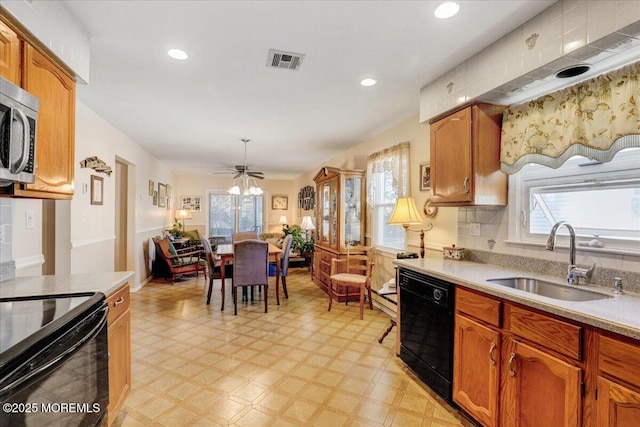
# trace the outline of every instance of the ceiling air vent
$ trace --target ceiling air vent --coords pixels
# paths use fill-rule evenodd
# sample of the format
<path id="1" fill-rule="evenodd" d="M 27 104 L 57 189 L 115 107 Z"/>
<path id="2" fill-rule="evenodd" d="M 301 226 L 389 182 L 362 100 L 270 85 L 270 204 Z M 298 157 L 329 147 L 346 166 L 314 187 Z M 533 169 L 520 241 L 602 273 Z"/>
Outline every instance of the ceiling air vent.
<path id="1" fill-rule="evenodd" d="M 271 67 L 294 70 L 298 70 L 305 55 L 302 54 L 276 50 L 272 49 L 269 52 L 268 57 L 267 66 Z"/>

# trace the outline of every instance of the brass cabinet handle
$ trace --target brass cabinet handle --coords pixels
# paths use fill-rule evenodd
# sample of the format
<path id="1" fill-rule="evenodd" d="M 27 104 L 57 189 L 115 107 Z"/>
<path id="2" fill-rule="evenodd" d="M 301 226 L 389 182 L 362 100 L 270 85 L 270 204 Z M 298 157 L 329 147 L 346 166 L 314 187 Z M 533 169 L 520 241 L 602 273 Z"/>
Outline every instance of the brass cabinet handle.
<path id="1" fill-rule="evenodd" d="M 114 307 L 116 307 L 123 303 L 125 302 L 123 301 L 125 301 L 123 297 L 121 297 L 113 303 Z"/>
<path id="2" fill-rule="evenodd" d="M 469 193 L 469 187 L 468 185 L 469 181 L 469 177 L 465 177 L 465 179 L 463 183 L 464 192 L 467 193 Z"/>
<path id="3" fill-rule="evenodd" d="M 493 352 L 496 347 L 496 343 L 492 342 L 488 353 L 491 365 L 496 365 L 496 361 L 493 357 Z"/>
<path id="4" fill-rule="evenodd" d="M 513 363 L 516 357 L 516 355 L 515 353 L 511 353 L 510 356 L 510 358 L 508 362 L 508 367 L 510 376 L 515 377 L 516 373 L 516 372 L 513 368 Z"/>

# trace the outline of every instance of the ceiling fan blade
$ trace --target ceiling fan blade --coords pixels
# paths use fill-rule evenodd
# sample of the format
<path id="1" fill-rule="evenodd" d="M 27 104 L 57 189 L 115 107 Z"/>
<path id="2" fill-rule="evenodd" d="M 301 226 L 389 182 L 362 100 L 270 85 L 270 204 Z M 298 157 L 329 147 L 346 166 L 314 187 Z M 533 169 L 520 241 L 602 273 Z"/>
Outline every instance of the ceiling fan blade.
<path id="1" fill-rule="evenodd" d="M 263 173 L 261 172 L 247 172 L 246 174 L 251 177 L 258 179 L 264 179 Z"/>
<path id="2" fill-rule="evenodd" d="M 244 176 L 244 173 L 242 172 L 238 172 L 234 177 L 234 179 L 240 178 L 240 177 Z"/>
<path id="3" fill-rule="evenodd" d="M 237 173 L 236 171 L 227 171 L 225 172 L 211 172 L 214 174 L 218 174 L 229 175 Z"/>

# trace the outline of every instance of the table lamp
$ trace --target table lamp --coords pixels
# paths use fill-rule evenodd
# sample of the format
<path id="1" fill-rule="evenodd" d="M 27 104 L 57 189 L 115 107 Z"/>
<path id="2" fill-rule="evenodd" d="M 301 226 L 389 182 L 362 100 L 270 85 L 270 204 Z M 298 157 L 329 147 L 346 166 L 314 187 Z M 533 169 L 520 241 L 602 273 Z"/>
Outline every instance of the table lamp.
<path id="1" fill-rule="evenodd" d="M 424 225 L 424 220 L 416 206 L 415 201 L 412 197 L 397 198 L 392 214 L 387 223 L 389 225 L 402 225 L 406 231 L 420 231 L 420 255 L 423 259 L 425 253 L 424 246 L 424 231 L 432 230 L 433 226 L 431 223 L 427 224 L 427 228 L 423 228 L 419 230 L 409 229 L 410 225 Z"/>
<path id="2" fill-rule="evenodd" d="M 283 228 L 283 232 L 287 227 L 288 221 L 286 215 L 282 215 L 279 220 L 279 224 L 281 224 Z"/>
<path id="3" fill-rule="evenodd" d="M 181 209 L 176 211 L 176 218 L 182 220 L 182 230 L 184 233 L 185 229 L 185 219 L 190 219 L 192 218 L 191 211 L 186 209 Z"/>
<path id="4" fill-rule="evenodd" d="M 305 236 L 306 240 L 310 240 L 308 234 L 309 230 L 315 230 L 315 227 L 312 220 L 311 216 L 303 216 L 302 221 L 300 225 L 300 229 L 305 230 Z"/>

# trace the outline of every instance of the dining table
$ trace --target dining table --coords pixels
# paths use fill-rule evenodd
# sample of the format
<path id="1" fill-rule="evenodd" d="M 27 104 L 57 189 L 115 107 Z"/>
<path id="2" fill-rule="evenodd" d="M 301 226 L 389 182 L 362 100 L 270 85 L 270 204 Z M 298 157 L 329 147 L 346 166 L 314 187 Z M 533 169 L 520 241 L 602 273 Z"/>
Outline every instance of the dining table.
<path id="1" fill-rule="evenodd" d="M 233 263 L 234 253 L 232 244 L 217 245 L 216 255 L 220 260 L 220 268 L 221 290 L 222 296 L 221 311 L 224 311 L 225 293 L 225 266 L 230 263 Z M 275 289 L 276 291 L 276 299 L 277 305 L 280 305 L 279 296 L 279 288 L 281 271 L 280 260 L 281 256 L 283 253 L 282 249 L 269 242 L 268 247 L 269 261 L 275 261 L 276 271 L 275 279 L 276 285 Z"/>

